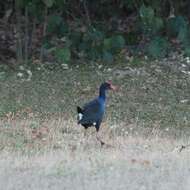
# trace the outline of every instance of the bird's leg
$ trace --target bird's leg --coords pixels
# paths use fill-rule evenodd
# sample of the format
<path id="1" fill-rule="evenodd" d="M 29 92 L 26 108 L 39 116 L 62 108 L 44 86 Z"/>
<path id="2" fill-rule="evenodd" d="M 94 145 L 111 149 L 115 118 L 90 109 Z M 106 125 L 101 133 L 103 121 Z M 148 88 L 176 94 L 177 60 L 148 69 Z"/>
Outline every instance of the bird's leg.
<path id="1" fill-rule="evenodd" d="M 84 139 L 87 135 L 87 128 L 85 126 L 84 130 L 85 128 L 84 133 Z"/>
<path id="2" fill-rule="evenodd" d="M 87 133 L 87 129 L 88 128 L 84 127 L 84 131 L 83 136 L 81 139 L 81 143 L 84 143 L 86 140 Z"/>
<path id="3" fill-rule="evenodd" d="M 101 146 L 105 145 L 106 143 L 102 141 L 100 137 L 99 138 L 99 134 L 97 130 L 96 136 L 97 140 L 101 143 Z"/>

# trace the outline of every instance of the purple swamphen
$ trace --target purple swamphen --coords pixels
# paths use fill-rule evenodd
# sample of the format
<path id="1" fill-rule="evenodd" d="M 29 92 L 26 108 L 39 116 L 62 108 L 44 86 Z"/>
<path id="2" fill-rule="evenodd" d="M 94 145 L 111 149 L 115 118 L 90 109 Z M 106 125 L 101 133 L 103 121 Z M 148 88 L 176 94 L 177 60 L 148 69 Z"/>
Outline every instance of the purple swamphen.
<path id="1" fill-rule="evenodd" d="M 103 117 L 105 111 L 106 95 L 106 91 L 109 90 L 116 90 L 116 86 L 112 85 L 110 81 L 108 82 L 102 83 L 99 89 L 99 96 L 93 100 L 83 106 L 83 108 L 81 108 L 78 106 L 77 105 L 78 119 L 78 124 L 82 125 L 86 130 L 88 127 L 92 127 L 92 126 L 96 128 L 97 133 L 96 137 L 99 142 L 100 140 L 101 145 L 102 145 L 106 144 L 99 138 L 98 133 Z"/>

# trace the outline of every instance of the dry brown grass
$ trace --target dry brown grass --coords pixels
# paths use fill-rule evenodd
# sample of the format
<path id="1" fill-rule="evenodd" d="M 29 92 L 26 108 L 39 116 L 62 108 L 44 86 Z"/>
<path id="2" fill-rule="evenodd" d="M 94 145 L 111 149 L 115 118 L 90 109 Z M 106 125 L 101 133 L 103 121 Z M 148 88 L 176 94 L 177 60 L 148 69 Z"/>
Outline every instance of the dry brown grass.
<path id="1" fill-rule="evenodd" d="M 0 183 L 3 190 L 24 189 L 40 190 L 44 189 L 108 189 L 153 190 L 185 190 L 189 190 L 190 173 L 189 164 L 190 166 L 189 154 L 189 150 L 187 149 L 180 153 L 175 148 L 180 145 L 188 143 L 189 139 L 185 132 L 174 130 L 176 131 L 161 130 L 158 128 L 145 128 L 134 123 L 129 125 L 122 123 L 112 126 L 108 120 L 102 126 L 101 136 L 113 147 L 106 146 L 102 148 L 96 140 L 93 129 L 89 130 L 87 137 L 83 137 L 83 128 L 77 126 L 73 120 L 66 120 L 60 117 L 38 120 L 34 118 L 23 120 L 7 120 L 1 122 L 1 135 L 0 142 L 1 146 L 0 161 Z"/>

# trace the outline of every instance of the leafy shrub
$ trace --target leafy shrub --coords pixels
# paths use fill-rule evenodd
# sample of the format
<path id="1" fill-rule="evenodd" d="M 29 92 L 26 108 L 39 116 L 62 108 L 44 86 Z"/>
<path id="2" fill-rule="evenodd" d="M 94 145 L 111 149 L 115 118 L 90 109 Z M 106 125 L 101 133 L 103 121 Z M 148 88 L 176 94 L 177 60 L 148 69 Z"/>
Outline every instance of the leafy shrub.
<path id="1" fill-rule="evenodd" d="M 89 28 L 89 30 L 85 33 L 84 33 L 82 37 L 81 42 L 79 45 L 79 51 L 84 52 L 82 53 L 86 54 L 87 58 L 93 60 L 99 59 L 101 58 L 102 48 L 102 42 L 104 38 L 105 33 L 94 28 Z"/>
<path id="2" fill-rule="evenodd" d="M 60 37 L 67 33 L 68 31 L 68 27 L 66 23 L 64 23 L 63 18 L 59 16 L 55 15 L 50 15 L 52 16 L 49 16 L 47 27 L 47 32 L 55 35 L 55 34 L 59 36 L 57 37 Z"/>
<path id="3" fill-rule="evenodd" d="M 144 34 L 150 36 L 151 38 L 151 36 L 156 34 L 160 32 L 162 29 L 164 25 L 162 18 L 159 17 L 155 15 L 153 8 L 149 6 L 149 7 L 144 6 L 146 5 L 142 5 L 140 8 L 139 12 L 141 21 L 141 27 L 143 31 Z"/>
<path id="4" fill-rule="evenodd" d="M 144 4 L 140 7 L 139 14 L 140 12 L 140 16 L 142 20 L 143 24 L 147 25 L 147 26 L 151 24 L 154 17 L 154 9 L 153 11 L 152 7 L 148 6 L 150 7 L 146 7 Z"/>
<path id="5" fill-rule="evenodd" d="M 190 45 L 188 46 L 186 46 L 184 50 L 185 54 L 185 55 L 190 56 Z"/>
<path id="6" fill-rule="evenodd" d="M 114 57 L 113 54 L 107 51 L 104 51 L 102 57 L 103 61 L 108 63 L 112 63 L 114 61 Z"/>
<path id="7" fill-rule="evenodd" d="M 154 58 L 158 58 L 166 56 L 168 52 L 169 48 L 169 44 L 167 40 L 165 38 L 161 37 L 155 37 L 154 39 L 149 42 L 151 43 L 149 43 L 147 48 L 148 54 Z"/>
<path id="8" fill-rule="evenodd" d="M 58 62 L 68 64 L 70 62 L 71 58 L 71 53 L 70 48 L 66 47 L 64 48 L 57 48 L 55 52 L 55 56 L 58 61 Z"/>
<path id="9" fill-rule="evenodd" d="M 137 45 L 139 42 L 139 38 L 140 40 L 139 35 L 137 31 L 133 31 L 131 32 L 130 32 L 126 35 L 125 40 L 127 45 Z"/>
<path id="10" fill-rule="evenodd" d="M 183 43 L 183 45 L 184 53 L 188 56 L 190 56 L 190 39 L 188 38 L 186 42 Z"/>
<path id="11" fill-rule="evenodd" d="M 55 2 L 55 0 L 42 0 L 47 7 L 50 8 L 52 7 Z"/>
<path id="12" fill-rule="evenodd" d="M 190 27 L 188 22 L 187 19 L 181 16 L 177 16 L 168 20 L 167 27 L 167 32 L 169 37 L 176 38 L 180 41 L 186 55 L 190 56 Z"/>
<path id="13" fill-rule="evenodd" d="M 168 16 L 174 7 L 175 13 L 188 16 L 189 1 L 174 1 L 170 0 L 166 1 L 156 0 L 152 1 L 114 0 L 105 0 L 101 1 L 95 0 L 91 1 L 83 0 L 78 1 L 74 0 L 67 1 L 65 0 L 19 0 L 14 3 L 10 1 L 1 1 L 0 12 L 0 18 L 9 20 L 8 24 L 13 24 L 12 36 L 15 36 L 13 31 L 17 31 L 17 45 L 18 47 L 16 52 L 18 61 L 27 62 L 25 59 L 29 59 L 33 60 L 33 57 L 39 56 L 39 58 L 42 62 L 45 57 L 49 58 L 44 48 L 48 49 L 58 47 L 54 53 L 56 59 L 60 62 L 69 62 L 71 55 L 76 57 L 85 58 L 93 60 L 102 59 L 109 62 L 113 61 L 125 45 L 126 40 L 128 45 L 140 45 L 150 40 L 148 51 L 154 57 L 166 54 L 160 50 L 162 46 L 167 49 L 166 40 L 161 38 L 155 39 L 155 36 L 162 36 L 176 38 L 180 41 L 185 51 L 189 54 L 190 44 L 190 31 L 188 21 L 183 15 L 168 19 Z M 58 42 L 59 38 L 67 38 L 72 42 L 70 47 L 61 42 Z M 123 35 L 117 35 L 123 31 L 127 34 L 124 40 Z M 134 48 L 136 52 L 142 49 Z M 51 36 L 56 37 L 50 41 Z M 135 14 L 139 12 L 139 17 Z M 12 47 L 17 47 L 14 43 Z M 16 41 L 11 39 L 10 41 Z"/>
<path id="14" fill-rule="evenodd" d="M 104 47 L 104 51 L 105 50 L 109 51 L 113 53 L 118 53 L 123 47 L 124 49 L 125 44 L 125 40 L 123 36 L 119 35 L 114 35 L 108 38 L 105 38 L 103 43 Z"/>
<path id="15" fill-rule="evenodd" d="M 177 17 L 170 18 L 167 22 L 167 32 L 169 37 L 178 38 L 178 39 L 183 41 L 185 36 L 186 36 L 186 32 L 188 27 L 188 22 L 184 17 L 180 16 L 175 16 Z"/>
<path id="16" fill-rule="evenodd" d="M 113 62 L 114 58 L 125 46 L 125 40 L 123 36 L 121 35 L 113 34 L 113 35 L 108 37 L 108 36 L 105 31 L 99 30 L 93 27 L 89 27 L 86 32 L 72 31 L 70 35 L 71 45 L 72 51 L 79 54 L 85 56 L 83 57 L 92 60 L 102 60 L 106 62 Z"/>

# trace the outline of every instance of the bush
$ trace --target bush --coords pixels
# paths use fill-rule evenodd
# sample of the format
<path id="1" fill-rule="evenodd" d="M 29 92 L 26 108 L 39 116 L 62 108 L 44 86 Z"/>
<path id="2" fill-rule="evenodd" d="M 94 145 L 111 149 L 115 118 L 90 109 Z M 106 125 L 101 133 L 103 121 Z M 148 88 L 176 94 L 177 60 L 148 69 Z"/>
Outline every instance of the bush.
<path id="1" fill-rule="evenodd" d="M 139 13 L 141 21 L 141 27 L 144 34 L 145 35 L 149 35 L 147 36 L 151 37 L 156 34 L 158 34 L 163 29 L 164 25 L 162 18 L 159 17 L 155 15 L 153 8 L 149 6 L 149 7 L 144 6 L 146 5 L 142 5 L 140 8 Z"/>
<path id="2" fill-rule="evenodd" d="M 55 57 L 58 62 L 63 62 L 67 63 L 73 58 L 83 58 L 91 60 L 103 60 L 107 62 L 113 62 L 114 60 L 124 47 L 127 40 L 127 45 L 132 45 L 139 51 L 136 46 L 143 47 L 147 44 L 147 53 L 153 57 L 162 57 L 166 55 L 168 50 L 168 45 L 167 38 L 176 38 L 181 44 L 186 53 L 189 54 L 190 50 L 190 31 L 188 18 L 189 14 L 188 8 L 190 2 L 186 0 L 182 1 L 143 1 L 121 0 L 117 1 L 113 0 L 92 0 L 82 0 L 78 1 L 74 0 L 67 1 L 59 0 L 19 0 L 14 3 L 10 0 L 0 2 L 0 18 L 3 19 L 3 23 L 9 23 L 13 25 L 6 36 L 13 35 L 9 40 L 5 39 L 4 34 L 9 28 L 5 27 L 1 27 L 1 31 L 4 30 L 0 37 L 0 41 L 4 40 L 6 45 L 13 44 L 7 48 L 16 47 L 15 52 L 18 62 L 26 63 L 31 61 L 34 57 L 43 62 L 47 59 Z M 172 18 L 169 17 L 173 9 L 180 15 Z M 61 40 L 66 38 L 72 43 L 68 46 Z M 52 55 L 48 55 L 50 49 L 56 49 L 56 52 L 51 51 Z M 13 31 L 17 32 L 16 37 Z M 46 52 L 45 48 L 49 50 Z M 2 46 L 4 50 L 3 42 Z"/>
<path id="3" fill-rule="evenodd" d="M 83 57 L 92 60 L 102 60 L 108 62 L 113 62 L 114 58 L 125 46 L 125 40 L 123 36 L 121 35 L 114 34 L 108 37 L 108 35 L 105 31 L 99 30 L 95 28 L 89 27 L 86 32 L 79 32 L 75 31 L 71 32 L 70 38 L 71 42 L 72 52 L 76 53 L 77 51 L 78 55 L 83 55 Z"/>
<path id="4" fill-rule="evenodd" d="M 62 63 L 67 64 L 70 62 L 71 58 L 71 53 L 70 48 L 66 47 L 64 48 L 56 48 L 55 52 L 55 56 L 58 62 Z"/>
<path id="5" fill-rule="evenodd" d="M 188 30 L 189 30 L 189 26 L 188 22 L 184 17 L 180 16 L 175 16 L 177 17 L 170 18 L 167 23 L 167 32 L 169 37 L 176 38 L 181 42 L 185 42 L 189 37 Z"/>
<path id="6" fill-rule="evenodd" d="M 47 30 L 48 34 L 53 34 L 59 36 L 57 37 L 61 37 L 68 33 L 68 26 L 64 21 L 62 17 L 55 15 L 51 15 L 50 17 L 49 15 L 47 26 Z"/>
<path id="7" fill-rule="evenodd" d="M 161 37 L 156 37 L 152 40 L 151 40 L 149 44 L 148 43 L 147 51 L 150 56 L 154 58 L 156 58 L 165 57 L 167 54 L 169 49 L 169 45 L 168 41 L 165 38 Z"/>
<path id="8" fill-rule="evenodd" d="M 177 16 L 168 20 L 167 25 L 167 33 L 170 38 L 174 38 L 178 39 L 178 40 L 181 44 L 183 48 L 186 55 L 190 56 L 190 27 L 188 22 L 187 19 L 181 16 Z"/>

